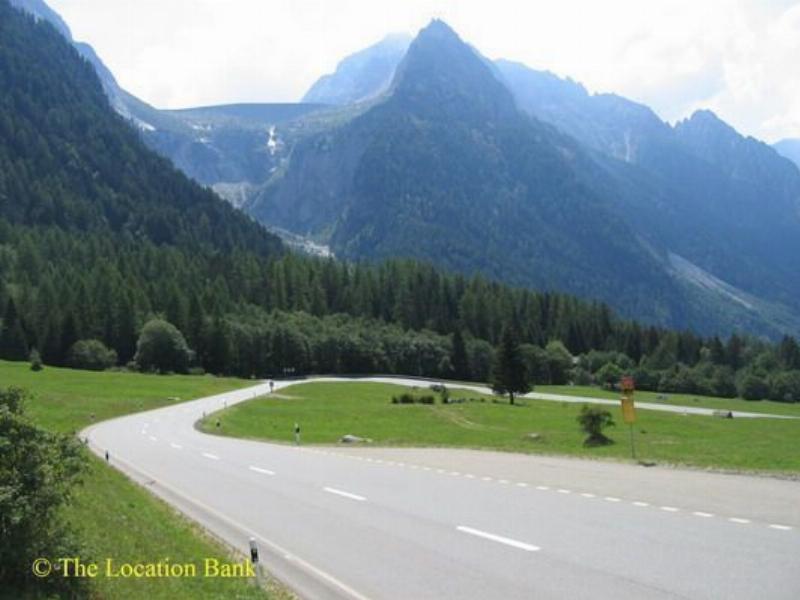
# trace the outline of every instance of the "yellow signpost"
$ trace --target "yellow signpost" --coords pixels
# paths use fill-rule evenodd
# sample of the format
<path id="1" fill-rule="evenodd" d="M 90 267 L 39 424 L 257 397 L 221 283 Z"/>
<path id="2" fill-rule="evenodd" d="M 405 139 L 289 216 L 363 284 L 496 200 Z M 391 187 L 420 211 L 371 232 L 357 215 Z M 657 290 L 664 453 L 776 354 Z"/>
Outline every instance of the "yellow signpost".
<path id="1" fill-rule="evenodd" d="M 626 376 L 621 379 L 620 386 L 622 394 L 621 401 L 621 406 L 624 422 L 629 425 L 632 458 L 636 458 L 634 439 L 633 425 L 636 421 L 636 417 L 633 397 L 635 389 L 635 383 L 632 377 Z"/>

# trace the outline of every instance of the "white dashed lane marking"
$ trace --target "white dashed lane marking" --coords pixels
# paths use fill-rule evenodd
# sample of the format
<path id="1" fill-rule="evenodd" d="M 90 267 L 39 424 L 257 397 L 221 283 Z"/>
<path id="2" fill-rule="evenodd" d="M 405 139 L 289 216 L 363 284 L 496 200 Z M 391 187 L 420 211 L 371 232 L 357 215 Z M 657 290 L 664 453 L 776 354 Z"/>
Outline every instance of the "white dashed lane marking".
<path id="1" fill-rule="evenodd" d="M 442 474 L 487 482 L 493 482 L 503 485 L 514 485 L 520 488 L 534 487 L 541 491 L 555 491 L 563 495 L 573 494 L 572 490 L 561 488 L 552 488 L 546 485 L 535 485 L 524 482 L 514 482 L 507 479 L 495 478 L 491 476 L 482 476 L 439 468 L 413 464 L 409 464 L 349 455 L 344 455 L 350 458 L 393 466 L 404 467 Z M 783 531 L 790 531 L 794 529 L 792 526 L 779 524 L 763 524 L 772 529 Z M 665 512 L 676 513 L 681 511 L 679 507 L 657 505 L 653 507 Z M 740 524 L 748 524 L 753 523 L 750 519 L 735 517 L 728 517 L 729 522 Z M 713 513 L 701 511 L 694 511 L 688 514 L 698 517 L 705 518 L 716 517 Z M 634 500 L 629 503 L 637 507 L 651 507 L 649 502 Z M 612 503 L 621 503 L 623 499 L 611 496 L 600 496 L 605 500 Z M 580 496 L 590 499 L 598 497 L 595 493 L 581 491 Z M 360 499 L 361 497 L 344 492 L 340 494 L 349 497 L 354 496 Z M 340 490 L 332 491 L 331 487 L 324 490 L 334 493 L 340 493 Z M 464 532 L 473 533 L 465 528 L 458 527 Z M 493 534 L 487 534 L 483 537 L 489 536 L 500 537 Z M 481 535 L 486 532 L 480 532 L 473 535 Z M 514 539 L 510 541 L 517 543 Z"/>
<path id="2" fill-rule="evenodd" d="M 461 532 L 486 539 L 509 546 L 522 550 L 530 552 L 539 551 L 540 547 L 513 539 L 486 532 L 466 526 L 458 526 L 456 529 Z"/>
<path id="3" fill-rule="evenodd" d="M 275 472 L 274 472 L 270 470 L 254 466 L 249 466 L 249 470 L 262 474 L 269 475 L 275 475 Z"/>
<path id="4" fill-rule="evenodd" d="M 366 501 L 366 498 L 362 496 L 348 492 L 329 487 L 325 487 L 324 490 L 329 493 L 343 497 L 357 501 Z"/>
<path id="5" fill-rule="evenodd" d="M 213 460 L 219 460 L 219 457 L 216 455 L 210 453 L 204 452 L 203 451 L 202 455 L 207 458 Z"/>
<path id="6" fill-rule="evenodd" d="M 182 446 L 178 444 L 174 443 L 170 443 L 170 446 L 175 449 L 182 449 Z"/>

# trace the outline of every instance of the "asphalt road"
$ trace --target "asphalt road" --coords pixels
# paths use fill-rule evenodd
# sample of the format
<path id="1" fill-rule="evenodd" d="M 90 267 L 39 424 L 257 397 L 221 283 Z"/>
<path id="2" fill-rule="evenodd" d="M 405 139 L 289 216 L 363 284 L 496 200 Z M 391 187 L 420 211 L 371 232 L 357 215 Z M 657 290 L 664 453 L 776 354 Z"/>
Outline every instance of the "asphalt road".
<path id="1" fill-rule="evenodd" d="M 96 424 L 83 432 L 99 455 L 109 451 L 111 463 L 244 552 L 250 535 L 258 541 L 264 566 L 306 598 L 429 599 L 665 598 L 750 599 L 800 599 L 800 483 L 775 479 L 645 467 L 580 460 L 446 449 L 306 448 L 211 436 L 200 433 L 192 425 L 205 414 L 268 392 L 264 385 Z"/>

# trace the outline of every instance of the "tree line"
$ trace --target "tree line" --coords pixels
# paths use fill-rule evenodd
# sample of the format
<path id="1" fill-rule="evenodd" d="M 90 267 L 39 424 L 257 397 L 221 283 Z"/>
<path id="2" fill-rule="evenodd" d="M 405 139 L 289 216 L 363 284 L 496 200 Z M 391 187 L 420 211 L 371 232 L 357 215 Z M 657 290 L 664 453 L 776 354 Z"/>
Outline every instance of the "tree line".
<path id="1" fill-rule="evenodd" d="M 185 367 L 213 373 L 260 377 L 318 372 L 341 373 L 385 372 L 487 381 L 504 329 L 513 328 L 532 383 L 610 383 L 626 372 L 635 375 L 641 389 L 800 400 L 800 350 L 795 339 L 787 336 L 778 344 L 736 334 L 725 340 L 644 325 L 616 317 L 607 306 L 560 294 L 535 292 L 497 284 L 483 278 L 446 274 L 425 263 L 397 260 L 374 265 L 354 264 L 283 253 L 264 257 L 243 251 L 227 253 L 183 249 L 107 233 L 87 233 L 79 237 L 54 227 L 23 227 L 0 221 L 0 304 L 3 308 L 0 336 L 0 358 L 24 361 L 35 348 L 45 364 L 70 366 L 77 355 L 87 355 L 86 340 L 97 340 L 114 356 L 99 363 L 126 366 L 135 358 L 140 331 L 148 320 L 163 318 L 180 331 L 193 355 Z"/>

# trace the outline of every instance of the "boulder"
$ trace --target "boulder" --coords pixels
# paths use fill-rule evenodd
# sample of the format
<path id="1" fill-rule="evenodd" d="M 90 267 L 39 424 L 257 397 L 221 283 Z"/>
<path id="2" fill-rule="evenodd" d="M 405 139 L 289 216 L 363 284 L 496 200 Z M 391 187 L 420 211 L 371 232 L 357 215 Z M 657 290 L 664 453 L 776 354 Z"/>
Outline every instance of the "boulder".
<path id="1" fill-rule="evenodd" d="M 350 434 L 346 434 L 340 438 L 339 442 L 348 444 L 359 443 L 369 443 L 373 440 L 366 438 L 364 438 Z"/>

